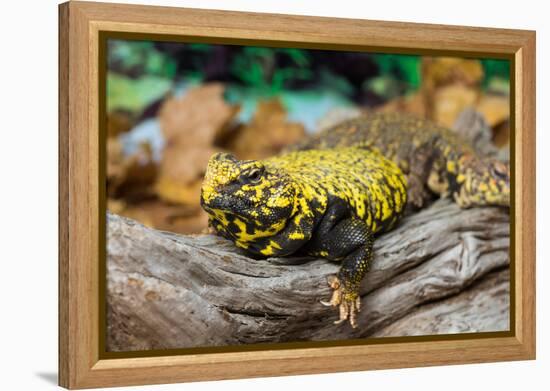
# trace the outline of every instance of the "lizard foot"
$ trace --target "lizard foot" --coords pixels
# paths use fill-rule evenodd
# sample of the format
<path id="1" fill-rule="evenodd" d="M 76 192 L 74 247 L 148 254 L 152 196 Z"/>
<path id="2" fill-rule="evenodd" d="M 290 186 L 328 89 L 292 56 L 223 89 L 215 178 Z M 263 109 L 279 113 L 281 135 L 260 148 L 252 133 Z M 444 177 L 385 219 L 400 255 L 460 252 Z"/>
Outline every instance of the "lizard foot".
<path id="1" fill-rule="evenodd" d="M 334 324 L 339 324 L 345 321 L 349 318 L 350 325 L 354 328 L 357 328 L 356 316 L 360 309 L 360 298 L 357 292 L 348 292 L 337 276 L 330 276 L 327 281 L 329 285 L 333 290 L 332 296 L 329 302 L 321 301 L 321 304 L 334 307 L 339 306 L 339 320 L 335 321 Z"/>
<path id="2" fill-rule="evenodd" d="M 432 195 L 425 189 L 423 185 L 413 186 L 413 187 L 409 188 L 407 195 L 408 202 L 407 203 L 409 206 L 412 205 L 413 209 L 420 209 L 431 199 Z"/>

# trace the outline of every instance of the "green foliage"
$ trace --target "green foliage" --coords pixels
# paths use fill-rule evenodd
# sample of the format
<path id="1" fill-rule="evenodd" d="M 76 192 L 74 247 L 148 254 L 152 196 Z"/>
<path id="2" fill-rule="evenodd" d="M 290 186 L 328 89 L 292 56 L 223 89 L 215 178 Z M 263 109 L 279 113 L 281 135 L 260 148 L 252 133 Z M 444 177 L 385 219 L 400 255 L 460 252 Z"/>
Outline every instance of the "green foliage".
<path id="1" fill-rule="evenodd" d="M 197 43 L 190 43 L 185 46 L 191 50 L 197 52 L 209 53 L 211 51 L 212 47 L 213 46 L 209 44 Z"/>
<path id="2" fill-rule="evenodd" d="M 109 56 L 108 57 L 108 63 L 109 69 L 115 69 L 123 73 L 132 74 L 137 76 L 145 74 L 169 78 L 175 77 L 177 68 L 177 64 L 175 60 L 167 55 L 156 50 L 153 42 L 147 41 L 109 40 L 108 45 Z"/>
<path id="3" fill-rule="evenodd" d="M 309 80 L 312 76 L 311 70 L 309 69 L 310 61 L 309 55 L 307 51 L 297 49 L 275 48 L 249 47 L 244 47 L 241 51 L 236 54 L 230 67 L 230 72 L 246 86 L 258 89 L 263 95 L 274 95 L 278 94 L 287 86 L 290 81 L 297 80 Z M 279 60 L 284 57 L 288 60 L 289 65 L 282 67 L 277 66 Z"/>
<path id="4" fill-rule="evenodd" d="M 128 111 L 134 113 L 139 113 L 149 105 L 167 93 L 172 88 L 172 80 L 151 75 L 146 75 L 137 79 L 133 79 L 111 72 L 107 72 L 107 111 L 122 110 Z"/>
<path id="5" fill-rule="evenodd" d="M 217 57 L 216 45 L 197 43 L 156 45 L 152 41 L 108 40 L 108 78 L 109 108 L 125 108 L 132 111 L 139 110 L 164 94 L 175 84 L 181 83 L 188 85 L 202 82 L 207 78 L 211 80 L 222 79 L 226 84 L 226 98 L 237 102 L 245 96 L 261 98 L 286 95 L 303 91 L 324 91 L 329 94 L 337 95 L 346 100 L 354 100 L 360 104 L 372 97 L 386 101 L 415 91 L 422 85 L 421 56 L 393 54 L 365 54 L 355 57 L 359 63 L 351 63 L 348 74 L 344 64 L 349 64 L 349 57 L 342 59 L 340 52 L 319 54 L 305 49 L 227 46 Z M 483 88 L 504 93 L 508 91 L 511 63 L 507 60 L 481 59 L 484 71 Z M 367 61 L 369 66 L 362 67 L 361 61 Z M 371 61 L 377 66 L 373 68 Z"/>
<path id="6" fill-rule="evenodd" d="M 481 59 L 482 64 L 484 72 L 484 78 L 482 84 L 484 88 L 488 88 L 494 79 L 499 79 L 507 81 L 511 80 L 510 79 L 510 60 L 486 59 Z"/>
<path id="7" fill-rule="evenodd" d="M 352 96 L 354 92 L 354 86 L 345 78 L 342 75 L 331 72 L 329 69 L 321 68 L 317 89 L 324 89 L 330 92 L 338 93 L 344 96 Z"/>
<path id="8" fill-rule="evenodd" d="M 406 87 L 406 92 L 414 91 L 420 87 L 421 81 L 421 57 L 414 55 L 384 54 L 373 54 L 372 58 L 379 68 L 380 74 L 382 76 L 389 76 L 404 83 Z"/>
<path id="9" fill-rule="evenodd" d="M 294 62 L 296 64 L 301 67 L 306 67 L 310 65 L 310 57 L 307 51 L 300 49 L 290 48 L 286 49 L 284 48 L 282 49 L 276 49 L 281 53 L 283 53 L 290 57 Z"/>
<path id="10" fill-rule="evenodd" d="M 401 95 L 405 94 L 411 91 L 410 86 L 406 83 L 402 81 L 397 79 L 390 75 L 385 74 L 366 80 L 364 84 L 363 83 L 363 88 L 374 93 L 380 97 L 384 98 L 385 100 L 389 100 Z"/>

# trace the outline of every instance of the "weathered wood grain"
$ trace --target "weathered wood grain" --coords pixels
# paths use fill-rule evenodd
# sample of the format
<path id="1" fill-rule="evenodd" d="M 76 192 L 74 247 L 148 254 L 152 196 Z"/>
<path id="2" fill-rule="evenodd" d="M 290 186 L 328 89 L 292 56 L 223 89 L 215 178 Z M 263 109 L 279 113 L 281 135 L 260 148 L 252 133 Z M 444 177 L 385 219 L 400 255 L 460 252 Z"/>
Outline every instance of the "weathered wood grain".
<path id="1" fill-rule="evenodd" d="M 508 268 L 490 273 L 468 289 L 455 296 L 424 305 L 410 312 L 409 314 L 372 334 L 373 337 L 425 335 L 484 332 L 508 330 L 510 315 L 509 307 L 510 289 L 510 274 Z"/>
<path id="2" fill-rule="evenodd" d="M 377 336 L 452 333 L 457 331 L 456 323 L 438 315 L 454 309 L 464 312 L 472 295 L 490 302 L 467 310 L 467 317 L 474 320 L 459 327 L 460 332 L 508 330 L 508 316 L 492 318 L 485 313 L 487 304 L 500 315 L 509 313 L 509 292 L 503 289 L 493 291 L 484 299 L 480 298 L 490 289 L 481 283 L 464 292 L 493 271 L 506 268 L 509 262 L 509 219 L 507 210 L 498 208 L 479 208 L 464 210 L 445 200 L 440 200 L 429 208 L 405 219 L 397 229 L 380 237 L 375 244 L 376 257 L 371 270 L 362 285 L 363 309 L 358 317 L 359 327 L 354 330 L 348 324 L 333 325 L 337 311 L 321 305 L 318 301 L 331 295 L 325 278 L 338 270 L 339 265 L 322 259 L 278 258 L 263 260 L 250 259 L 226 240 L 213 236 L 183 236 L 149 229 L 136 222 L 114 215 L 108 216 L 108 350 L 117 351 L 232 345 L 246 343 L 344 339 Z"/>

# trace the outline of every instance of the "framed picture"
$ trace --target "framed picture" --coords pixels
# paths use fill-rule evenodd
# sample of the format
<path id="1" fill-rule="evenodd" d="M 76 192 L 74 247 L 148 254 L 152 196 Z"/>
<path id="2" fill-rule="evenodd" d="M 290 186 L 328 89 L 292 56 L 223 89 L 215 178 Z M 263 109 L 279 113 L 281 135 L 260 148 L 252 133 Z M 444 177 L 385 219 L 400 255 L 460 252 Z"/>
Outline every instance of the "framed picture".
<path id="1" fill-rule="evenodd" d="M 60 4 L 60 230 L 59 234 L 60 312 L 59 382 L 66 388 L 114 386 L 531 359 L 535 359 L 535 32 L 529 31 L 80 2 Z"/>

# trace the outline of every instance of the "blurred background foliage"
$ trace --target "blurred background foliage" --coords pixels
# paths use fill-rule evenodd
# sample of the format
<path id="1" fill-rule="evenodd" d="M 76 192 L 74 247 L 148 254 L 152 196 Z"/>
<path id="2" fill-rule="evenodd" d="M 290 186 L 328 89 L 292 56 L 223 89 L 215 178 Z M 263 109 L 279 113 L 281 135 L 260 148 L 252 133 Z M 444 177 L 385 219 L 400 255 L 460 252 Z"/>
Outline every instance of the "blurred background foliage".
<path id="1" fill-rule="evenodd" d="M 186 44 L 162 42 L 109 40 L 108 69 L 116 74 L 125 75 L 132 79 L 147 77 L 142 86 L 146 90 L 150 88 L 153 96 L 165 88 L 166 83 L 170 82 L 190 85 L 213 81 L 228 82 L 228 95 L 232 100 L 251 94 L 257 97 L 279 96 L 287 92 L 316 89 L 330 90 L 358 104 L 378 104 L 399 95 L 409 94 L 419 89 L 422 82 L 422 57 L 413 55 L 385 54 L 296 49 L 199 44 Z M 493 85 L 509 84 L 509 60 L 481 59 L 481 65 L 483 70 L 482 87 L 486 89 Z M 117 85 L 122 80 L 114 80 L 110 85 Z"/>
<path id="2" fill-rule="evenodd" d="M 241 158 L 264 158 L 279 152 L 284 146 L 299 141 L 304 135 L 366 110 L 399 111 L 430 119 L 450 128 L 464 108 L 473 108 L 484 115 L 497 145 L 504 148 L 508 145 L 510 65 L 508 60 L 454 58 L 393 54 L 207 44 L 117 40 L 109 40 L 107 58 L 107 174 L 108 206 L 111 211 L 131 217 L 156 228 L 185 233 L 199 232 L 206 227 L 206 216 L 202 214 L 198 203 L 201 179 L 209 156 L 217 150 L 229 151 Z"/>

